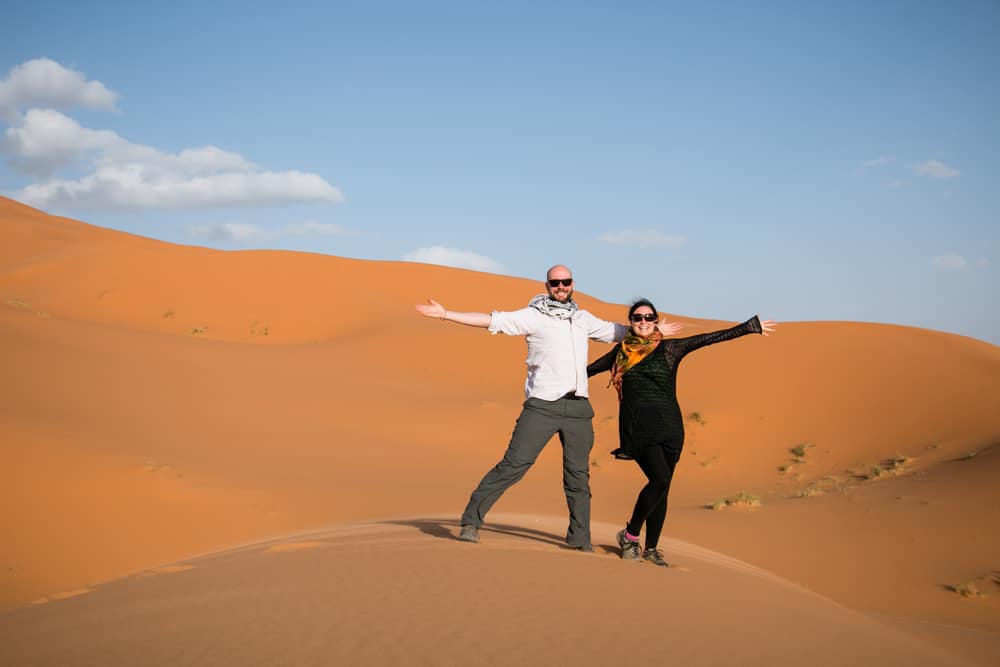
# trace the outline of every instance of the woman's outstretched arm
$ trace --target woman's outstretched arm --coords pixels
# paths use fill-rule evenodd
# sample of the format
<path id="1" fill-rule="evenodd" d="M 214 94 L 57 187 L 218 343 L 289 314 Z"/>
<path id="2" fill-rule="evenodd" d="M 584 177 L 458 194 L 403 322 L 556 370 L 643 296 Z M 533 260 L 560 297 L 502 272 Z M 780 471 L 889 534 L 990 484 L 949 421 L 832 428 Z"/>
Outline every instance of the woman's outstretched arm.
<path id="1" fill-rule="evenodd" d="M 614 346 L 611 350 L 587 366 L 587 373 L 588 377 L 592 376 L 601 372 L 610 371 L 614 362 L 615 356 L 617 355 L 620 348 L 620 344 Z"/>
<path id="2" fill-rule="evenodd" d="M 767 335 L 775 330 L 777 323 L 772 320 L 761 321 L 757 315 L 739 325 L 726 329 L 680 339 L 672 339 L 667 342 L 674 355 L 679 358 L 699 348 L 709 345 L 730 340 L 753 333 Z"/>

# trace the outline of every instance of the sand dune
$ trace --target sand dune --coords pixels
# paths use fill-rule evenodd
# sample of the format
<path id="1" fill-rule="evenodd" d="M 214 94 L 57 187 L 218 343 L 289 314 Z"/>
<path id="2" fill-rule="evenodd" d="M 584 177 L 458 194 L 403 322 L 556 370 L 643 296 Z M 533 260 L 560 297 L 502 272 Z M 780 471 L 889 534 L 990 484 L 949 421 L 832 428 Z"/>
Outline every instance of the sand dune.
<path id="1" fill-rule="evenodd" d="M 537 517 L 500 515 L 480 546 L 457 543 L 454 518 L 417 518 L 337 527 L 185 561 L 184 567 L 152 569 L 48 605 L 18 610 L 5 616 L 0 637 L 16 664 L 63 665 L 96 658 L 104 665 L 245 664 L 614 664 L 625 650 L 638 663 L 670 659 L 692 665 L 743 664 L 854 664 L 860 655 L 879 665 L 964 664 L 950 653 L 741 562 L 673 540 L 670 549 L 684 559 L 685 567 L 667 570 L 621 561 L 607 545 L 591 556 L 560 548 L 559 523 Z M 613 544 L 614 525 L 594 526 L 601 542 Z"/>
<path id="2" fill-rule="evenodd" d="M 744 664 L 832 664 L 851 645 L 875 664 L 877 638 L 902 664 L 943 664 L 932 656 L 992 665 L 1000 658 L 1000 544 L 994 527 L 1000 523 L 1000 348 L 973 339 L 915 328 L 846 322 L 784 323 L 774 337 L 742 339 L 693 354 L 680 370 L 681 404 L 689 418 L 688 443 L 671 493 L 667 554 L 679 567 L 655 582 L 605 553 L 585 557 L 524 534 L 536 519 L 553 535 L 564 514 L 557 443 L 550 444 L 531 473 L 497 505 L 519 534 L 491 533 L 471 551 L 447 538 L 455 526 L 442 518 L 429 534 L 413 523 L 367 525 L 391 517 L 457 517 L 476 481 L 501 454 L 522 398 L 524 342 L 418 317 L 411 305 L 432 297 L 459 311 L 520 308 L 539 288 L 538 282 L 416 264 L 364 261 L 288 252 L 225 252 L 167 244 L 58 218 L 0 198 L 0 456 L 0 609 L 0 637 L 18 637 L 15 654 L 65 664 L 68 655 L 101 655 L 107 664 L 126 660 L 141 642 L 154 642 L 147 662 L 215 662 L 213 637 L 255 646 L 265 626 L 282 635 L 290 663 L 311 664 L 332 646 L 329 618 L 346 618 L 351 596 L 331 594 L 341 584 L 379 590 L 362 618 L 377 618 L 379 601 L 392 607 L 395 644 L 384 646 L 363 631 L 347 643 L 357 661 L 419 655 L 413 662 L 460 662 L 457 651 L 481 651 L 473 662 L 501 661 L 516 635 L 522 663 L 547 650 L 611 660 L 622 614 L 617 589 L 661 600 L 648 622 L 679 629 L 657 654 L 717 665 L 719 656 L 760 655 Z M 595 380 L 594 514 L 606 541 L 626 516 L 642 478 L 635 466 L 611 459 L 617 430 L 614 394 Z M 234 612 L 239 600 L 257 600 L 242 629 L 187 626 L 192 604 Z M 484 607 L 454 605 L 470 587 L 491 603 L 490 621 L 465 634 L 459 624 Z M 704 506 L 743 490 L 761 497 L 760 509 L 710 511 Z M 580 302 L 600 316 L 621 320 L 625 308 L 579 295 Z M 292 533 L 289 543 L 318 543 L 260 556 L 264 541 Z M 588 582 L 584 603 L 555 607 L 575 592 L 569 573 Z M 193 556 L 250 543 L 253 548 L 222 553 L 181 572 Z M 38 627 L 64 627 L 65 642 L 35 640 Z M 674 315 L 694 333 L 726 324 Z M 356 532 L 382 534 L 373 549 L 354 545 Z M 966 598 L 948 588 L 973 583 L 986 597 Z M 284 575 L 278 559 L 301 559 L 302 571 Z M 737 561 L 771 573 L 763 578 L 729 566 Z M 558 630 L 526 638 L 525 622 Z M 116 619 L 114 633 L 92 631 L 101 618 Z M 588 641 L 571 647 L 572 627 Z M 160 576 L 135 577 L 161 565 Z"/>

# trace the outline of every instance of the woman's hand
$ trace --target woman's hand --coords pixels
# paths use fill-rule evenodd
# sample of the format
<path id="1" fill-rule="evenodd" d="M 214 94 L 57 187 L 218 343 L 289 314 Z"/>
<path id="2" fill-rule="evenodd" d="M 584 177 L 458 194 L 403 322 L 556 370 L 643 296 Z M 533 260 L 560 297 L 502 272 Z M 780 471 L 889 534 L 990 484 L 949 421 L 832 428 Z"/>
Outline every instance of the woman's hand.
<path id="1" fill-rule="evenodd" d="M 674 322 L 668 322 L 664 320 L 659 320 L 656 325 L 658 330 L 662 336 L 669 336 L 677 333 L 684 327 L 684 323 Z"/>
<path id="2" fill-rule="evenodd" d="M 762 335 L 766 336 L 774 331 L 778 323 L 772 320 L 762 320 L 760 322 L 762 331 L 761 332 Z"/>

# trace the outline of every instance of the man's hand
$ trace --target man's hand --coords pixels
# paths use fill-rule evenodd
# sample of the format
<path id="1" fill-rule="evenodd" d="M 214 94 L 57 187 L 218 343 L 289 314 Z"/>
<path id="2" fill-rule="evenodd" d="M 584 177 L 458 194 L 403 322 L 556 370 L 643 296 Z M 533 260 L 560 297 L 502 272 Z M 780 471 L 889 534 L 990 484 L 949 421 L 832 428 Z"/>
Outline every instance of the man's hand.
<path id="1" fill-rule="evenodd" d="M 432 299 L 428 299 L 428 304 L 416 304 L 415 309 L 424 316 L 474 327 L 481 328 L 488 328 L 491 323 L 491 315 L 486 313 L 466 312 L 461 312 L 449 311 L 441 304 Z"/>
<path id="2" fill-rule="evenodd" d="M 440 319 L 444 319 L 447 312 L 444 306 L 432 299 L 428 299 L 429 304 L 416 304 L 415 309 L 424 316 Z"/>

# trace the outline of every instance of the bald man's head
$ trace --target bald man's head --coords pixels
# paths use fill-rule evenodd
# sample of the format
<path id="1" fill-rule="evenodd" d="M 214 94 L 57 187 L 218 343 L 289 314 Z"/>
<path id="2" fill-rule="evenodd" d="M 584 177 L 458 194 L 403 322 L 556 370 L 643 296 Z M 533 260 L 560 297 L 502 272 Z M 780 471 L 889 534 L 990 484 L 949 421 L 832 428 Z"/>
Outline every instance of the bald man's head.
<path id="1" fill-rule="evenodd" d="M 573 294 L 573 281 L 571 269 L 563 265 L 555 265 L 548 270 L 545 285 L 547 292 L 551 298 L 564 303 L 570 300 Z"/>

